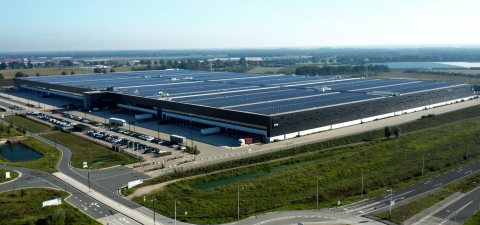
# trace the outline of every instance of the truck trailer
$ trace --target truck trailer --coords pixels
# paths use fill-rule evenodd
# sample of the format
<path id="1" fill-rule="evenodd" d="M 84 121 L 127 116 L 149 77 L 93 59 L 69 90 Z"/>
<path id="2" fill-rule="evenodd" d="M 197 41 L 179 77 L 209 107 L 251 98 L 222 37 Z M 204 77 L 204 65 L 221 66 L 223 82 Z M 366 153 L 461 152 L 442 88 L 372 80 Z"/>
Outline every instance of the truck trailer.
<path id="1" fill-rule="evenodd" d="M 213 134 L 220 133 L 221 131 L 220 127 L 211 127 L 213 128 L 209 128 L 201 129 L 201 133 L 204 135 L 208 135 Z"/>
<path id="2" fill-rule="evenodd" d="M 109 122 L 112 124 L 118 125 L 120 126 L 124 126 L 126 125 L 126 121 L 122 119 L 114 118 L 109 118 Z"/>
<path id="3" fill-rule="evenodd" d="M 186 143 L 186 138 L 182 136 L 175 135 L 171 135 L 170 137 L 170 141 L 173 142 L 180 144 L 181 143 Z"/>
<path id="4" fill-rule="evenodd" d="M 252 144 L 256 142 L 261 142 L 263 140 L 263 136 L 259 135 L 250 135 L 246 136 L 243 136 L 238 140 L 239 146 L 244 146 L 248 144 Z"/>

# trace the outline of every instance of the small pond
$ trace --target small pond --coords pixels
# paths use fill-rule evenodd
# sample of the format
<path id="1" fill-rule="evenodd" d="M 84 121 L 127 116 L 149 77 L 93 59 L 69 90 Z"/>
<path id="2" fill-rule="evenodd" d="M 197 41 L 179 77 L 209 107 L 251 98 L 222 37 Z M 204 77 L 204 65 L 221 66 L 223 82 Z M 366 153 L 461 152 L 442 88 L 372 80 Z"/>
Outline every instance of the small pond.
<path id="1" fill-rule="evenodd" d="M 216 181 L 214 181 L 202 184 L 193 186 L 192 187 L 199 190 L 203 190 L 220 186 L 226 185 L 243 180 L 251 179 L 256 177 L 258 176 L 270 174 L 278 172 L 296 167 L 307 164 L 313 163 L 317 161 L 318 160 L 314 160 L 310 161 L 306 161 L 293 164 L 286 165 L 280 166 L 267 170 L 240 176 L 230 178 Z"/>
<path id="2" fill-rule="evenodd" d="M 5 145 L 0 145 L 0 156 L 8 160 L 13 162 L 20 161 L 24 161 L 35 160 L 43 157 L 43 155 L 23 145 L 19 144 L 3 144 Z"/>

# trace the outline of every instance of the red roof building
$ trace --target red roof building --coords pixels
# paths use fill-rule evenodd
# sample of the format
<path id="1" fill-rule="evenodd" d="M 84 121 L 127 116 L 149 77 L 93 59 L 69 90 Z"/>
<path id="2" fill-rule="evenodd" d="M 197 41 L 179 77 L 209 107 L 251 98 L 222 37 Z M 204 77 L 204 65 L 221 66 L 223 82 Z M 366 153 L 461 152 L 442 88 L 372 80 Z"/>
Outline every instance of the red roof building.
<path id="1" fill-rule="evenodd" d="M 5 59 L 2 61 L 7 62 L 21 62 L 21 59 L 19 58 L 15 59 Z"/>

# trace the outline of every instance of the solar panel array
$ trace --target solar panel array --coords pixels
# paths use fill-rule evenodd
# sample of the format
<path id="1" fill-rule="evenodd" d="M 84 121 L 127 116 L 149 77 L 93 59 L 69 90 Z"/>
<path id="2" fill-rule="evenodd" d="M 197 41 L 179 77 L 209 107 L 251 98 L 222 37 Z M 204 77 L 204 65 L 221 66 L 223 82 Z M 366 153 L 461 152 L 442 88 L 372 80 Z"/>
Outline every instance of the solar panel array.
<path id="1" fill-rule="evenodd" d="M 383 97 L 365 94 L 376 91 L 387 92 L 393 92 L 403 94 L 457 85 L 459 83 L 414 81 L 413 80 L 344 78 L 320 76 L 269 75 L 265 74 L 233 73 L 201 71 L 173 70 L 164 70 L 162 71 L 152 71 L 100 74 L 72 75 L 41 77 L 29 77 L 24 79 L 70 86 L 86 88 L 94 90 L 105 90 L 109 87 L 113 87 L 115 92 L 125 94 L 157 99 L 163 99 L 191 104 L 270 115 L 347 103 Z"/>

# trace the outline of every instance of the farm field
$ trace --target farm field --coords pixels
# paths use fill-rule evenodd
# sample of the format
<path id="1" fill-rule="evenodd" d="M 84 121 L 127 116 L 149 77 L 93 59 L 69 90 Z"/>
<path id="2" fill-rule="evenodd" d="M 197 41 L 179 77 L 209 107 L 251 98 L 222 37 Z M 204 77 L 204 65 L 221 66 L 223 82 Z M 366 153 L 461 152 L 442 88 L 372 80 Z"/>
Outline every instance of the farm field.
<path id="1" fill-rule="evenodd" d="M 62 191 L 46 188 L 29 188 L 18 190 L 0 193 L 0 214 L 0 225 L 48 224 L 54 224 L 45 222 L 50 219 L 55 212 L 62 211 L 65 219 L 63 223 L 54 223 L 58 224 L 81 225 L 86 224 L 101 224 L 63 200 L 70 195 Z M 56 198 L 62 198 L 62 204 L 54 206 L 42 207 L 42 202 Z"/>
<path id="2" fill-rule="evenodd" d="M 449 82 L 455 82 L 476 83 L 480 83 L 480 75 L 479 78 L 455 76 L 444 76 L 438 75 L 418 74 L 406 73 L 394 71 L 387 73 L 382 73 L 376 76 L 371 76 L 370 78 L 382 79 L 399 78 L 399 77 L 406 78 L 412 78 L 422 80 L 432 81 Z"/>
<path id="3" fill-rule="evenodd" d="M 147 198 L 155 197 L 163 202 L 171 202 L 175 199 L 183 203 L 178 210 L 188 211 L 188 215 L 183 215 L 179 218 L 188 222 L 201 223 L 214 223 L 227 222 L 236 220 L 236 202 L 238 187 L 243 187 L 240 191 L 241 198 L 240 203 L 242 209 L 240 218 L 268 211 L 273 211 L 293 209 L 315 209 L 316 191 L 316 179 L 320 176 L 322 190 L 320 194 L 321 208 L 328 208 L 336 205 L 337 200 L 345 204 L 360 200 L 361 180 L 359 176 L 362 169 L 370 169 L 365 175 L 365 187 L 364 196 L 371 197 L 380 194 L 389 187 L 395 184 L 394 188 L 399 188 L 419 181 L 421 174 L 421 155 L 428 152 L 431 156 L 425 166 L 427 170 L 427 178 L 448 171 L 465 163 L 464 156 L 466 152 L 456 150 L 467 148 L 467 140 L 477 140 L 474 145 L 470 145 L 473 155 L 471 159 L 478 160 L 480 141 L 476 139 L 476 132 L 480 127 L 480 119 L 474 119 L 432 130 L 411 134 L 392 140 L 377 141 L 350 147 L 344 147 L 257 166 L 238 169 L 181 181 L 168 185 L 164 189 L 150 193 Z M 197 190 L 192 186 L 266 170 L 280 166 L 313 160 L 315 162 L 279 172 L 261 176 L 227 185 L 203 190 Z M 174 211 L 173 204 L 165 204 L 156 207 L 163 213 L 169 216 Z M 136 197 L 134 201 L 141 202 L 143 198 Z M 148 208 L 152 206 L 147 203 Z"/>
<path id="4" fill-rule="evenodd" d="M 270 74 L 277 73 L 282 67 L 255 67 L 255 68 L 247 72 L 248 73 L 265 74 Z"/>
<path id="5" fill-rule="evenodd" d="M 49 67 L 47 68 L 43 68 L 23 69 L 14 69 L 0 70 L 0 73 L 4 75 L 4 79 L 12 79 L 14 78 L 16 73 L 20 71 L 27 75 L 29 75 L 29 77 L 35 77 L 37 72 L 41 75 L 55 76 L 59 75 L 63 72 L 67 72 L 69 76 L 72 70 L 71 68 Z M 117 72 L 130 72 L 131 70 L 131 66 L 123 66 L 125 67 L 120 67 L 115 68 L 113 69 Z M 93 74 L 93 70 L 75 70 L 74 68 L 73 72 L 74 71 L 76 75 L 87 74 Z M 111 71 L 108 68 L 107 71 Z"/>

